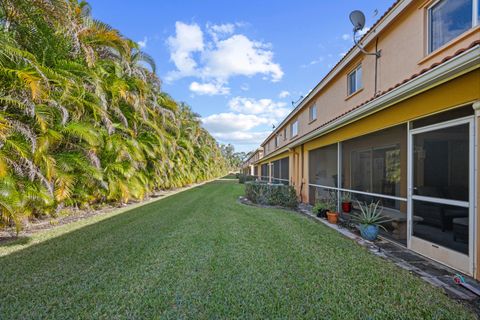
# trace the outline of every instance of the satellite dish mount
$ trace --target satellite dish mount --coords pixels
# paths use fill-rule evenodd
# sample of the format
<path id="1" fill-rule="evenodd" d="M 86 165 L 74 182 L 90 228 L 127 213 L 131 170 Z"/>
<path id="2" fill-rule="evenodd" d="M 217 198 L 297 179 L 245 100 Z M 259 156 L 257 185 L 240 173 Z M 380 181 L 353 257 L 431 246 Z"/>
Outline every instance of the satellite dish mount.
<path id="1" fill-rule="evenodd" d="M 353 40 L 355 44 L 356 47 L 362 52 L 367 55 L 375 55 L 378 59 L 381 55 L 381 50 L 371 53 L 366 51 L 358 42 L 356 38 L 357 34 L 358 31 L 362 30 L 365 26 L 365 16 L 362 11 L 356 10 L 350 13 L 349 17 L 352 24 L 354 26 L 353 31 Z"/>

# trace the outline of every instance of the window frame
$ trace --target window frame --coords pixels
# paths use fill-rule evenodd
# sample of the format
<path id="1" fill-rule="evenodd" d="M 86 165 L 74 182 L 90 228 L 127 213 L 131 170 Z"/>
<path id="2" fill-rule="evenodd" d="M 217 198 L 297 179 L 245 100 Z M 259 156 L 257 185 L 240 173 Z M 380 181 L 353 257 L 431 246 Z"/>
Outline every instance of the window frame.
<path id="1" fill-rule="evenodd" d="M 317 104 L 315 103 L 309 107 L 309 121 L 312 122 L 316 120 L 318 115 Z M 313 112 L 311 111 L 314 111 L 314 118 L 313 116 Z"/>
<path id="2" fill-rule="evenodd" d="M 298 119 L 297 119 L 291 123 L 290 126 L 290 137 L 292 138 L 297 136 L 298 134 Z M 296 131 L 294 135 L 294 128 L 295 126 Z"/>
<path id="3" fill-rule="evenodd" d="M 362 64 L 360 63 L 352 70 L 347 74 L 347 96 L 350 96 L 358 92 L 362 89 L 363 89 L 363 83 L 362 79 L 363 75 L 363 71 Z M 355 90 L 351 92 L 351 85 L 350 78 L 354 73 L 355 79 Z M 360 77 L 358 77 L 358 72 L 360 69 Z"/>
<path id="4" fill-rule="evenodd" d="M 480 0 L 472 0 L 472 10 L 471 14 L 472 22 L 471 27 L 455 37 L 451 39 L 434 49 L 432 49 L 432 29 L 431 12 L 434 7 L 443 1 L 450 1 L 448 0 L 436 0 L 429 4 L 426 8 L 426 27 L 427 35 L 426 39 L 427 43 L 427 55 L 428 55 L 444 47 L 467 32 L 480 25 L 480 16 L 479 12 Z"/>

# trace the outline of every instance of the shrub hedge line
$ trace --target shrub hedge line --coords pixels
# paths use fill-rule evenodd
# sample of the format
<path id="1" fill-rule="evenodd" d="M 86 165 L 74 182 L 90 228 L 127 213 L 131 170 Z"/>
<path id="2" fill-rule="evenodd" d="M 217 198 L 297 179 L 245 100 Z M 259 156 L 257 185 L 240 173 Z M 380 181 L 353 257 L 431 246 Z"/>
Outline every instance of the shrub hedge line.
<path id="1" fill-rule="evenodd" d="M 263 182 L 253 181 L 246 181 L 245 184 L 245 195 L 247 199 L 254 203 L 263 205 L 267 205 L 280 206 L 290 208 L 297 208 L 298 204 L 297 196 L 294 188 L 291 186 L 280 184 L 271 184 Z"/>
<path id="2" fill-rule="evenodd" d="M 239 174 L 238 175 L 239 184 L 240 183 L 242 184 L 248 181 L 255 181 L 256 179 L 256 177 L 251 175 Z"/>

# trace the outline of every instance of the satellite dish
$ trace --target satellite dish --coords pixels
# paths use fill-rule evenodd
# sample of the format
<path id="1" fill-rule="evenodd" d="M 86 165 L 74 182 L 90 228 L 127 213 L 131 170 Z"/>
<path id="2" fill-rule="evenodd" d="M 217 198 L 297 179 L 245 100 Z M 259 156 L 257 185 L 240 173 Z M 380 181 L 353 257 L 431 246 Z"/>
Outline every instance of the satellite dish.
<path id="1" fill-rule="evenodd" d="M 352 12 L 351 11 L 349 18 L 354 27 L 354 32 L 356 32 L 363 29 L 365 25 L 365 16 L 362 11 L 356 10 Z"/>

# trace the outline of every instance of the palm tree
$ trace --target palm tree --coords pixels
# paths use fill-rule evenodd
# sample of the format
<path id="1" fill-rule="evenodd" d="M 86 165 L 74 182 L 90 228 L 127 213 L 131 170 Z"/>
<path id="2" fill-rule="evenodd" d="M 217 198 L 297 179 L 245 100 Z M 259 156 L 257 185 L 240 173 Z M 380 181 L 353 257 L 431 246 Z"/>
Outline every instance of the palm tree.
<path id="1" fill-rule="evenodd" d="M 28 217 L 54 214 L 68 206 L 82 207 L 109 202 L 126 203 L 133 199 L 140 200 L 157 190 L 180 186 L 222 175 L 227 169 L 227 163 L 222 156 L 217 143 L 205 129 L 190 108 L 177 102 L 161 89 L 161 82 L 155 73 L 155 62 L 149 55 L 141 51 L 137 44 L 106 24 L 92 18 L 90 6 L 85 1 L 67 0 L 0 0 L 0 225 L 14 226 L 19 230 Z"/>

